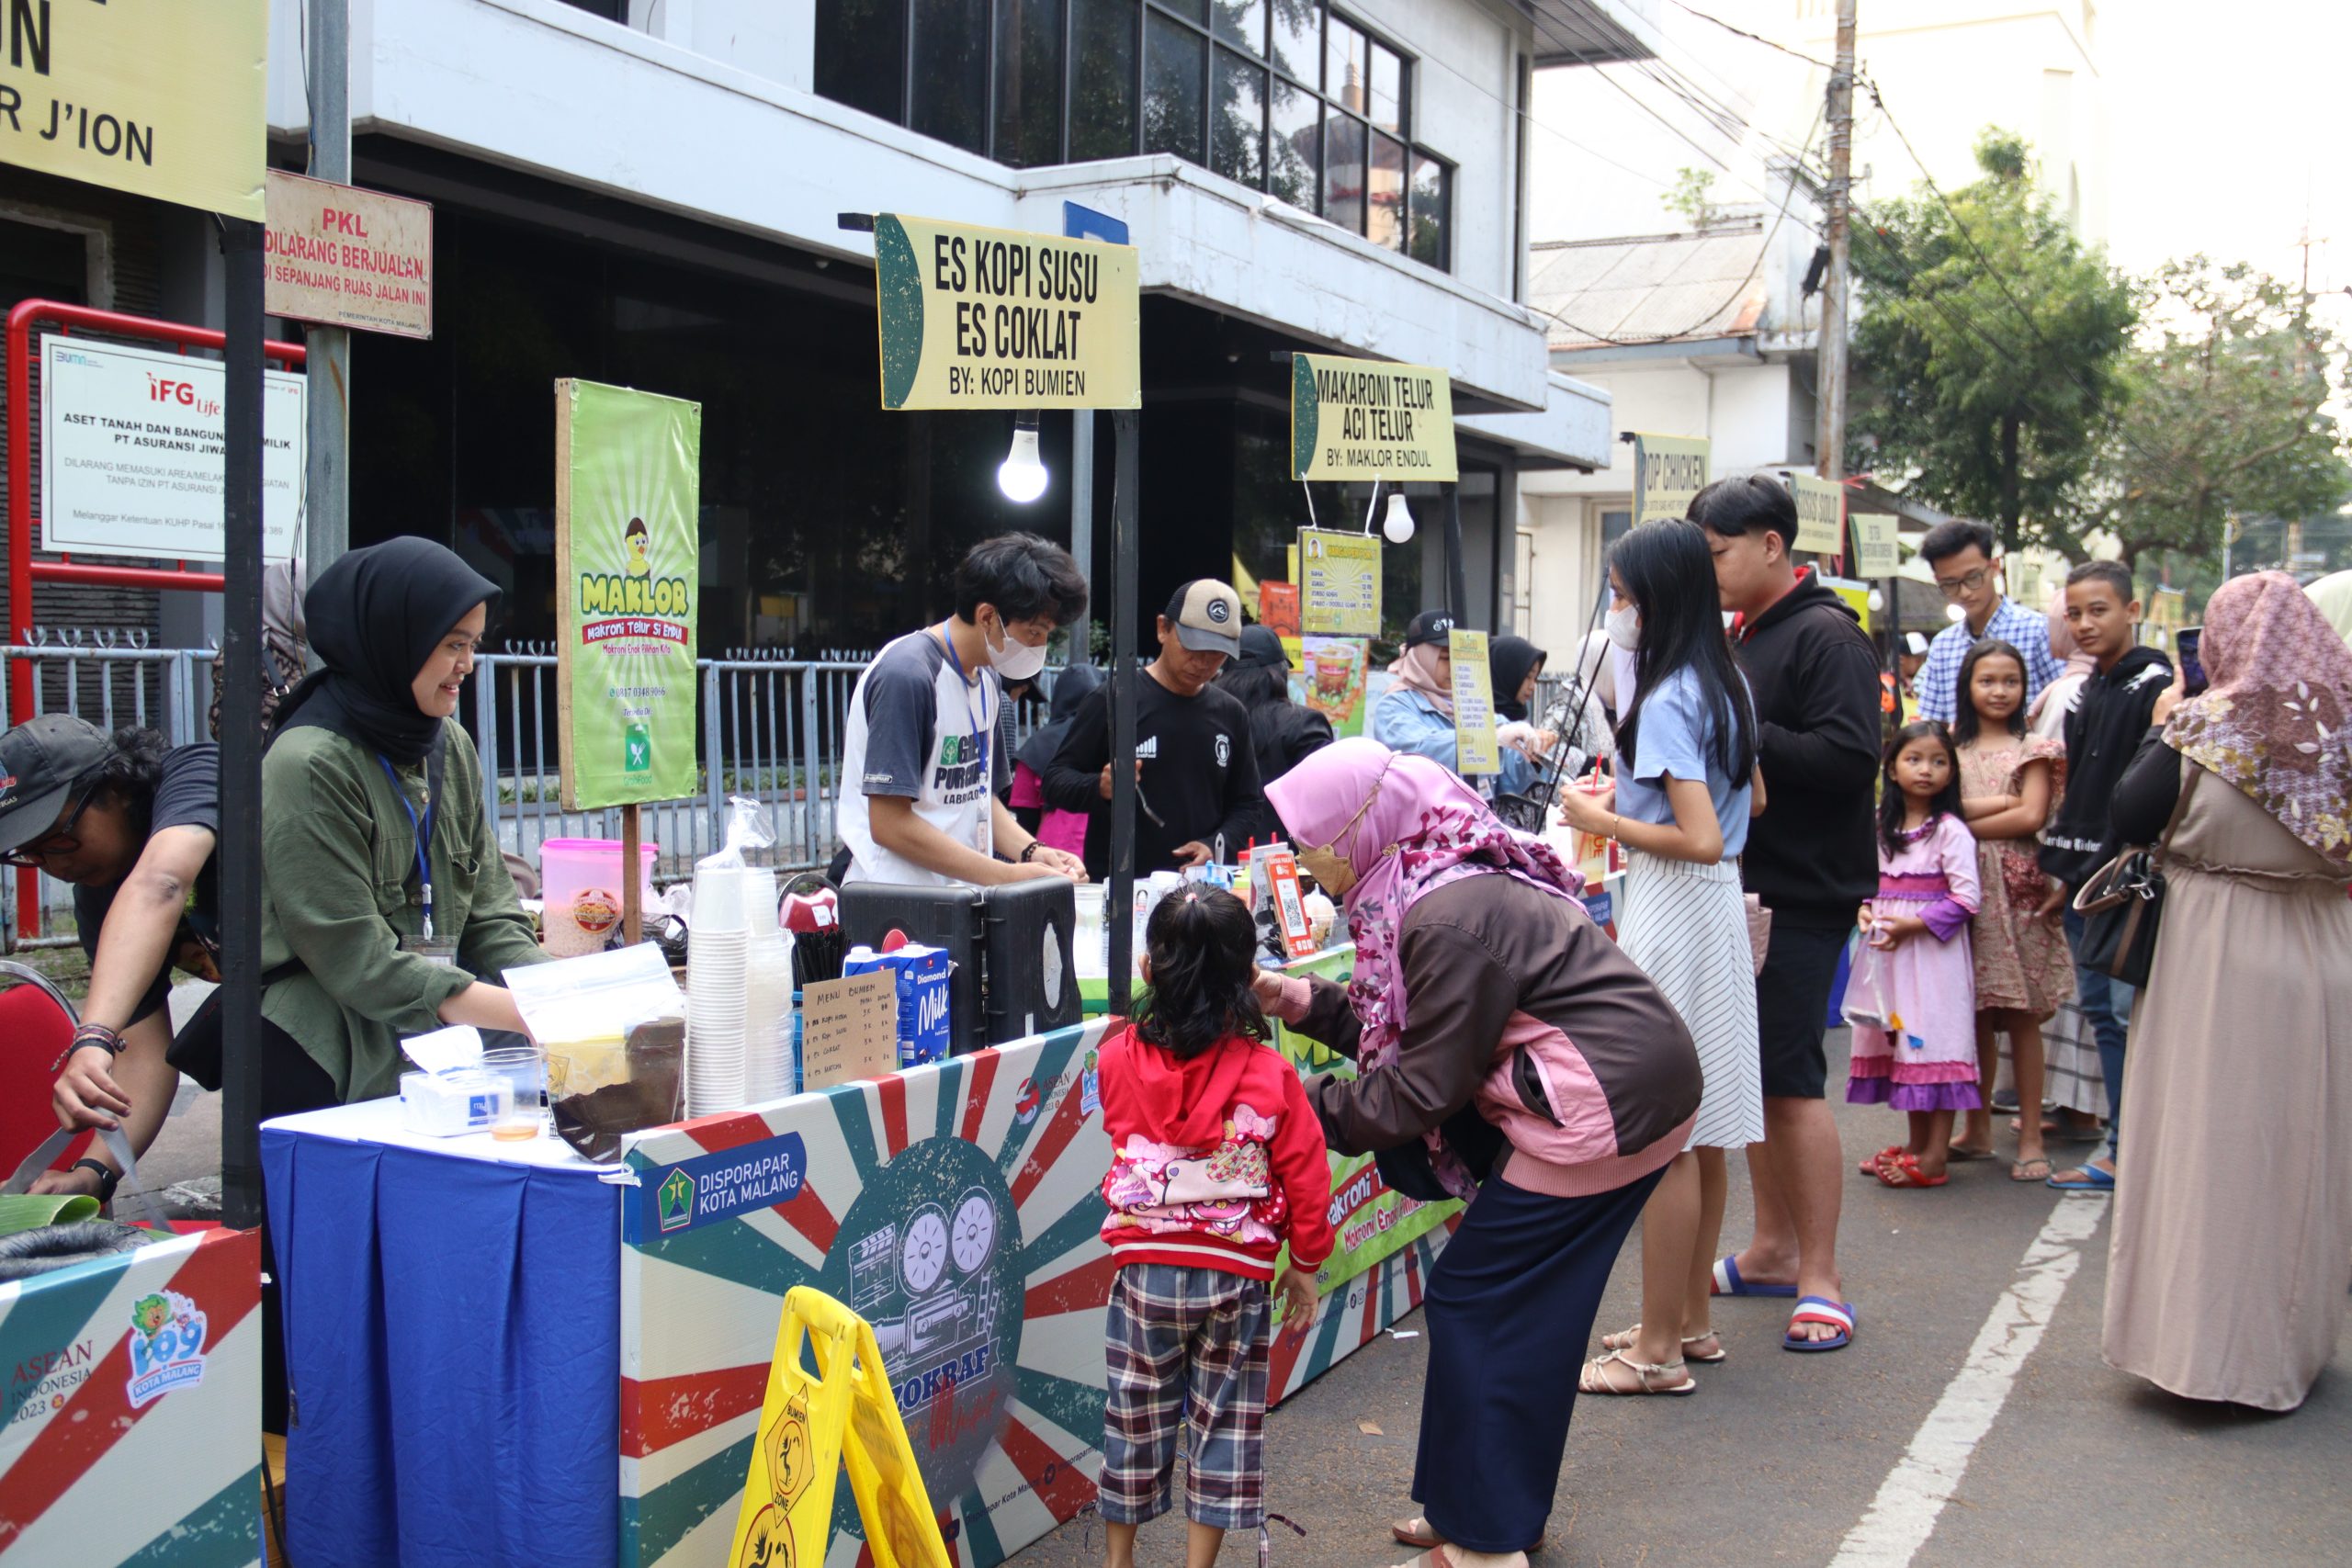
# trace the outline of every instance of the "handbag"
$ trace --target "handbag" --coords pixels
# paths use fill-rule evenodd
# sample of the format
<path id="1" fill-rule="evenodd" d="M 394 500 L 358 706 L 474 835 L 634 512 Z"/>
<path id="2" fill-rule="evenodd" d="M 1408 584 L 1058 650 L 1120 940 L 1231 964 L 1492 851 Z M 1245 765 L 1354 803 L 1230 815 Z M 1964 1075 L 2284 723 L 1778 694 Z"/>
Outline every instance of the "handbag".
<path id="1" fill-rule="evenodd" d="M 2074 897 L 2073 908 L 2085 922 L 2077 961 L 2136 988 L 2147 985 L 2161 922 L 2165 888 L 2163 863 L 2165 846 L 2181 821 L 2203 769 L 2189 767 L 2163 834 L 2153 846 L 2127 848 L 2091 874 Z"/>
<path id="2" fill-rule="evenodd" d="M 1754 975 L 1760 976 L 1768 958 L 1772 923 L 1772 912 L 1762 904 L 1758 895 L 1752 893 L 1743 893 L 1743 906 L 1752 953 L 1752 967 Z"/>

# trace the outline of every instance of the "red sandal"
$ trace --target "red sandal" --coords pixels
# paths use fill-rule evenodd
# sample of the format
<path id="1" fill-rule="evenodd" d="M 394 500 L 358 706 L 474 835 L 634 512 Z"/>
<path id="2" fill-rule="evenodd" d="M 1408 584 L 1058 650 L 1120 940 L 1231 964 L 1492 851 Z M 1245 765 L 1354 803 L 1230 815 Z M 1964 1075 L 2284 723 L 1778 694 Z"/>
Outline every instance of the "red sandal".
<path id="1" fill-rule="evenodd" d="M 1946 1185 L 1950 1179 L 1949 1173 L 1929 1178 L 1921 1170 L 1917 1156 L 1906 1152 L 1901 1152 L 1877 1171 L 1879 1180 L 1892 1188 L 1932 1188 Z"/>
<path id="2" fill-rule="evenodd" d="M 1858 1163 L 1858 1173 L 1866 1176 L 1879 1176 L 1883 1165 L 1897 1158 L 1905 1153 L 1905 1145 L 1899 1144 L 1891 1145 Z"/>

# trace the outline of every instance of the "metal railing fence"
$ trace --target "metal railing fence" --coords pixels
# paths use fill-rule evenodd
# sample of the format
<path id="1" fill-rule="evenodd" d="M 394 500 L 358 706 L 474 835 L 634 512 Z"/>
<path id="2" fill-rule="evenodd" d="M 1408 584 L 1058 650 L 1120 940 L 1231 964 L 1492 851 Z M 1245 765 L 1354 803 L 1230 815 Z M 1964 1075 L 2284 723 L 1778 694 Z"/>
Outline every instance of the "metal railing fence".
<path id="1" fill-rule="evenodd" d="M 766 806 L 777 842 L 758 860 L 786 870 L 823 867 L 838 844 L 834 818 L 848 705 L 866 659 L 836 651 L 811 660 L 740 649 L 720 659 L 698 660 L 700 787 L 695 795 L 645 805 L 641 817 L 643 841 L 660 847 L 656 875 L 663 884 L 690 874 L 694 863 L 723 845 L 729 796 L 755 798 Z M 557 658 L 541 648 L 482 655 L 469 688 L 470 732 L 480 755 L 485 807 L 501 848 L 536 866 L 541 844 L 551 838 L 619 838 L 619 810 L 568 811 L 562 807 L 557 728 Z M 0 649 L 0 656 L 34 666 L 35 713 L 73 712 L 109 730 L 127 726 L 156 728 L 173 747 L 208 739 L 216 649 L 142 648 L 127 636 L 99 633 L 63 637 L 45 633 L 30 647 Z M 16 931 L 14 900 L 6 898 L 7 946 L 65 946 L 77 939 L 52 931 L 52 916 L 71 911 L 73 888 L 41 874 L 41 930 Z M 1032 731 L 1030 709 L 1015 710 L 1016 742 Z"/>

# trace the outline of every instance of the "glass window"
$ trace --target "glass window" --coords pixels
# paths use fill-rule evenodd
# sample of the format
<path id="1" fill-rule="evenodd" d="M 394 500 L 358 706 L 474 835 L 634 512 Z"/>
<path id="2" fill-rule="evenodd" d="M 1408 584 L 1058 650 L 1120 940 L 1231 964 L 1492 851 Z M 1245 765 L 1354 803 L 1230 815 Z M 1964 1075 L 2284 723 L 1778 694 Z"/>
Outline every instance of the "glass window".
<path id="1" fill-rule="evenodd" d="M 823 96 L 897 123 L 902 116 L 905 0 L 817 0 L 815 17 L 815 89 Z"/>
<path id="2" fill-rule="evenodd" d="M 1210 0 L 1153 0 L 1154 5 L 1196 23 L 1206 24 Z"/>
<path id="3" fill-rule="evenodd" d="M 1337 17 L 1330 17 L 1328 26 L 1324 90 L 1329 98 L 1352 112 L 1363 114 L 1366 109 L 1369 40 L 1364 33 Z"/>
<path id="4" fill-rule="evenodd" d="M 1322 216 L 1336 225 L 1356 234 L 1364 233 L 1366 171 L 1366 131 L 1363 121 L 1334 112 L 1328 117 L 1326 130 L 1326 159 Z"/>
<path id="5" fill-rule="evenodd" d="M 1144 85 L 1143 152 L 1171 152 L 1197 164 L 1205 163 L 1204 97 L 1206 41 L 1201 35 L 1164 17 L 1154 14 L 1147 17 L 1147 46 Z"/>
<path id="6" fill-rule="evenodd" d="M 1272 86 L 1269 159 L 1265 189 L 1277 198 L 1306 211 L 1315 211 L 1319 174 L 1319 102 L 1310 94 L 1276 78 Z"/>
<path id="7" fill-rule="evenodd" d="M 1449 222 L 1451 170 L 1443 162 L 1416 149 L 1413 156 L 1409 202 L 1409 234 L 1407 252 L 1414 259 L 1440 270 L 1450 270 Z"/>
<path id="8" fill-rule="evenodd" d="M 1371 134 L 1371 155 L 1366 196 L 1367 236 L 1376 244 L 1401 251 L 1406 248 L 1407 209 L 1406 182 L 1407 154 L 1404 143 L 1376 131 Z"/>
<path id="9" fill-rule="evenodd" d="M 958 0 L 913 0 L 910 48 L 912 69 L 909 129 L 976 152 L 987 151 L 988 9 Z"/>
<path id="10" fill-rule="evenodd" d="M 1136 150 L 1136 30 L 1139 14 L 1132 0 L 1071 0 L 1074 9 L 1069 157 L 1074 162 L 1133 155 Z"/>
<path id="11" fill-rule="evenodd" d="M 1258 55 L 1264 54 L 1267 28 L 1267 0 L 1212 0 L 1214 31 L 1219 41 L 1237 44 Z"/>
<path id="12" fill-rule="evenodd" d="M 1219 174 L 1256 187 L 1261 184 L 1266 99 L 1266 73 L 1261 66 L 1221 47 L 1216 51 L 1211 131 L 1211 167 Z"/>
<path id="13" fill-rule="evenodd" d="M 1278 68 L 1310 88 L 1319 85 L 1322 10 L 1317 0 L 1271 0 L 1271 59 Z"/>
<path id="14" fill-rule="evenodd" d="M 1396 53 L 1374 42 L 1370 49 L 1369 116 L 1374 127 L 1401 135 L 1408 131 L 1405 111 L 1404 62 Z"/>
<path id="15" fill-rule="evenodd" d="M 1000 0 L 997 7 L 995 158 L 1020 168 L 1060 162 L 1060 106 L 1063 0 Z"/>

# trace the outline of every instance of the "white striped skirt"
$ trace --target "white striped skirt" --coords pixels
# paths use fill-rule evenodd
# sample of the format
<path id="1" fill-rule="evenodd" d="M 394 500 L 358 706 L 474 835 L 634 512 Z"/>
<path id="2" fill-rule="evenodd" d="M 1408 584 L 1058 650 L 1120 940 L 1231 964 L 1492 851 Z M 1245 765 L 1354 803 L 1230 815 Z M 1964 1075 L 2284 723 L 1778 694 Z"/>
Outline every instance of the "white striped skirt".
<path id="1" fill-rule="evenodd" d="M 1694 1039 L 1703 1075 L 1702 1099 L 1689 1146 L 1738 1148 L 1764 1138 L 1754 967 L 1738 867 L 1732 862 L 1703 865 L 1630 851 L 1619 943 L 1674 1006 Z"/>

